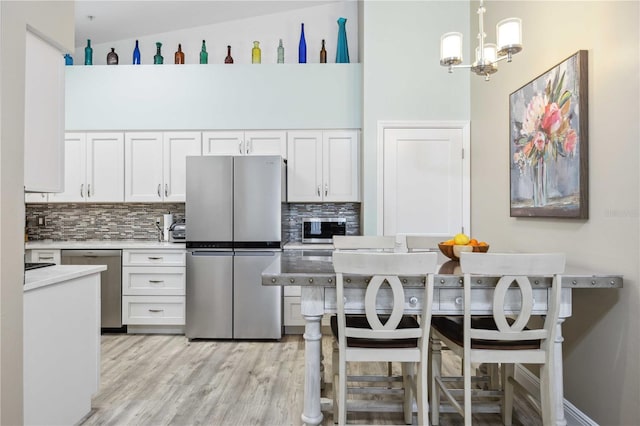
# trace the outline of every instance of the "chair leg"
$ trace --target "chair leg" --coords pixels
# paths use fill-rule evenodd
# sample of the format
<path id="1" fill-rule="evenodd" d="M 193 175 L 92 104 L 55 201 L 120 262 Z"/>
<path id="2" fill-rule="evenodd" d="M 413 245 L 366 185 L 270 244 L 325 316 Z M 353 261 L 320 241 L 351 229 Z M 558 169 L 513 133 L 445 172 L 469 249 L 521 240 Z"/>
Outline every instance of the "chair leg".
<path id="1" fill-rule="evenodd" d="M 513 384 L 510 379 L 514 377 L 514 364 L 502 364 L 502 373 L 504 396 L 502 411 L 503 423 L 506 426 L 511 426 L 512 424 L 513 401 L 514 395 L 514 388 Z"/>
<path id="2" fill-rule="evenodd" d="M 552 377 L 553 371 L 553 365 L 546 365 L 542 364 L 540 368 L 540 381 L 541 411 L 543 424 L 556 424 L 556 412 L 554 393 L 556 392 L 552 389 L 553 383 Z"/>
<path id="3" fill-rule="evenodd" d="M 339 383 L 338 396 L 338 425 L 346 425 L 347 405 L 347 392 L 346 361 L 341 357 L 339 357 L 339 375 L 338 379 Z"/>
<path id="4" fill-rule="evenodd" d="M 471 394 L 471 363 L 469 357 L 465 357 L 463 361 L 464 390 L 464 422 L 465 426 L 472 426 L 472 417 Z"/>
<path id="5" fill-rule="evenodd" d="M 419 363 L 418 368 L 416 392 L 417 410 L 418 425 L 429 425 L 428 410 L 429 412 L 428 395 L 427 391 L 429 384 L 427 371 L 428 369 L 428 359 L 424 359 Z"/>
<path id="6" fill-rule="evenodd" d="M 403 384 L 404 396 L 403 407 L 405 424 L 412 425 L 412 416 L 413 412 L 412 408 L 413 404 L 412 389 L 412 385 L 415 379 L 415 369 L 413 363 L 407 363 L 403 362 L 401 366 L 402 368 Z"/>
<path id="7" fill-rule="evenodd" d="M 429 352 L 429 357 L 431 368 L 430 393 L 431 401 L 430 405 L 431 411 L 431 423 L 435 426 L 439 425 L 439 419 L 440 397 L 439 388 L 436 382 L 436 378 L 441 376 L 441 343 L 439 339 L 435 338 L 430 338 Z"/>
<path id="8" fill-rule="evenodd" d="M 337 348 L 334 348 L 332 355 L 332 371 L 333 377 L 332 376 L 333 399 L 333 419 L 334 423 L 338 423 L 338 411 L 339 373 L 339 354 Z"/>

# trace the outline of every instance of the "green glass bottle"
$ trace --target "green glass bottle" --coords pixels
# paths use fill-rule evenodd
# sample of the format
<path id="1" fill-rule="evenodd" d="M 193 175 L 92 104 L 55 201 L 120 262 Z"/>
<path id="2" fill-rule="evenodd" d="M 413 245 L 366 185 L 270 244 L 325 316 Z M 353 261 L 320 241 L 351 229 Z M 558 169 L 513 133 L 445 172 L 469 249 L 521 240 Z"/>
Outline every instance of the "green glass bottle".
<path id="1" fill-rule="evenodd" d="M 85 55 L 85 59 L 84 64 L 87 65 L 92 65 L 92 60 L 93 50 L 91 46 L 91 42 L 89 38 L 87 41 L 87 45 L 84 50 Z"/>
<path id="2" fill-rule="evenodd" d="M 252 64 L 260 64 L 261 62 L 261 50 L 259 46 L 259 42 L 258 41 L 254 41 L 254 46 L 252 49 Z"/>
<path id="3" fill-rule="evenodd" d="M 161 54 L 161 49 L 162 43 L 160 42 L 156 42 L 157 52 L 156 50 L 156 55 L 154 55 L 154 64 L 163 64 L 163 57 Z"/>
<path id="4" fill-rule="evenodd" d="M 203 40 L 200 54 L 200 64 L 208 64 L 208 54 L 206 50 L 206 47 L 205 40 Z"/>

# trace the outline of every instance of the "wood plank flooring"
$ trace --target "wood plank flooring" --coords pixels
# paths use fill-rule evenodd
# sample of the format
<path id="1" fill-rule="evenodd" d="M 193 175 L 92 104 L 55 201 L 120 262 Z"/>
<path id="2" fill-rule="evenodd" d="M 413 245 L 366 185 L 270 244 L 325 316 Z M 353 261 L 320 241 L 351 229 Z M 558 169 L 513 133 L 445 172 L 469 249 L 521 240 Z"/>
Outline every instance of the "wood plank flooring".
<path id="1" fill-rule="evenodd" d="M 101 371 L 101 387 L 92 404 L 93 410 L 80 424 L 85 425 L 247 425 L 300 425 L 303 406 L 304 360 L 304 341 L 301 335 L 287 335 L 279 342 L 207 341 L 188 341 L 184 336 L 107 334 L 102 336 Z M 402 413 L 349 413 L 348 422 L 356 424 L 403 424 Z M 525 401 L 517 397 L 513 425 L 532 426 L 542 424 L 538 416 Z M 477 414 L 473 423 L 481 426 L 502 424 L 498 414 Z M 331 337 L 323 336 L 323 349 L 325 368 L 331 372 Z M 440 423 L 444 426 L 462 425 L 463 421 L 457 414 L 444 415 Z M 446 355 L 445 368 L 455 368 L 459 363 L 447 352 L 442 352 Z M 323 425 L 333 425 L 332 413 L 325 411 Z M 379 365 L 380 372 L 384 372 L 387 365 Z M 329 383 L 325 394 L 330 396 Z"/>

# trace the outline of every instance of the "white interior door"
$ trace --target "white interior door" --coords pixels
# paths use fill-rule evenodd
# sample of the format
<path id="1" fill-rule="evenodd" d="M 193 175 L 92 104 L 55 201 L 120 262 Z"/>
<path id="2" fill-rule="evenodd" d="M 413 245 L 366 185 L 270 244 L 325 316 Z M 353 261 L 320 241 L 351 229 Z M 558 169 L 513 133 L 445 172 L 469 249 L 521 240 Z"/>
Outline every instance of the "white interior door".
<path id="1" fill-rule="evenodd" d="M 397 235 L 416 234 L 441 237 L 448 237 L 460 232 L 470 233 L 469 219 L 470 215 L 469 172 L 468 137 L 468 122 L 466 126 L 448 126 L 436 127 L 426 124 L 422 127 L 417 126 L 405 128 L 391 126 L 380 128 L 382 138 L 381 157 L 382 181 L 380 186 L 382 191 L 381 226 L 378 227 L 383 235 Z"/>

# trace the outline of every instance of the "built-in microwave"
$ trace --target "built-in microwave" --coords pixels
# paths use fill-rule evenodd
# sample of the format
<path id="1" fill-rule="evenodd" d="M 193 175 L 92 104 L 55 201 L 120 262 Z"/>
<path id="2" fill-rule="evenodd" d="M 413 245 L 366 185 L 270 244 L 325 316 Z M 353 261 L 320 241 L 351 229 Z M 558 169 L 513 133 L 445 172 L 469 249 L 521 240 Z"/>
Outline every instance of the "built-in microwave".
<path id="1" fill-rule="evenodd" d="M 302 243 L 332 243 L 333 237 L 335 235 L 346 235 L 346 218 L 305 218 L 302 223 Z"/>

